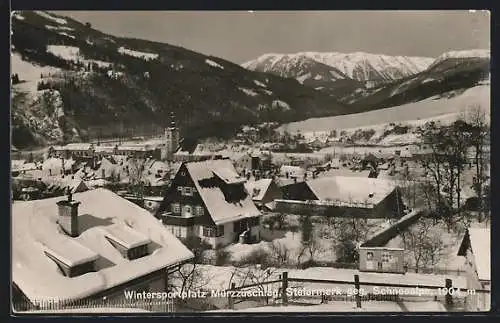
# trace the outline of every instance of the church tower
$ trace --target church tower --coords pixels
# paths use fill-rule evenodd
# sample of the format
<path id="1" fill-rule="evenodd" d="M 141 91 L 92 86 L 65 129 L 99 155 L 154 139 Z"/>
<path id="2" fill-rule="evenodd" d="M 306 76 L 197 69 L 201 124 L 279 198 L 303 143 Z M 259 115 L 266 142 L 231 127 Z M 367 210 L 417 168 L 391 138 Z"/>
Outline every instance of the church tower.
<path id="1" fill-rule="evenodd" d="M 180 134 L 179 130 L 176 125 L 175 116 L 172 111 L 170 117 L 171 118 L 169 127 L 165 129 L 165 149 L 162 157 L 168 160 L 172 160 L 172 157 L 178 148 L 180 140 Z"/>

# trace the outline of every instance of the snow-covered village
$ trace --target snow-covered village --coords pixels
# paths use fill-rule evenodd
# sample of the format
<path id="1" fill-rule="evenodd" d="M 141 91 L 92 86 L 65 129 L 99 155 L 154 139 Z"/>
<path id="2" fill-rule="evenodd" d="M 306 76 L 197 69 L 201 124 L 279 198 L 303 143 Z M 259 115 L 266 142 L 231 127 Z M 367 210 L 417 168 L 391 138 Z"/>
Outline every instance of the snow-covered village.
<path id="1" fill-rule="evenodd" d="M 483 312 L 491 309 L 490 107 L 489 17 L 486 13 L 400 12 L 350 12 L 188 12 L 83 12 L 13 11 L 11 25 L 11 246 L 12 308 L 15 313 L 210 313 L 413 312 Z M 392 30 L 393 37 L 385 36 L 406 57 L 387 46 L 386 55 L 353 25 L 362 19 L 370 29 Z M 287 27 L 292 20 L 307 23 L 318 36 L 298 32 L 293 38 L 263 28 L 281 22 Z M 353 33 L 321 46 L 327 38 L 320 35 L 330 23 L 353 27 Z M 426 41 L 410 46 L 408 36 L 430 33 L 431 25 L 440 31 L 428 51 L 415 49 Z M 476 30 L 453 42 L 458 31 L 438 27 L 454 25 Z M 142 34 L 125 29 L 133 23 L 146 26 Z M 249 40 L 245 46 L 232 37 L 233 32 Z M 403 17 L 407 24 L 388 26 Z M 220 43 L 231 43 L 226 51 Z"/>

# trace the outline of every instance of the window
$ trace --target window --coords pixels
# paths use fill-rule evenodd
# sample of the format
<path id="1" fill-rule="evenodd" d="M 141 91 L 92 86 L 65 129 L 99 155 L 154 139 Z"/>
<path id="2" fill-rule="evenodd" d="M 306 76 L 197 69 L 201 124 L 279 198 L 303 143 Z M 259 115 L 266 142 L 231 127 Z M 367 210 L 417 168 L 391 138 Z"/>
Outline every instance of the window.
<path id="1" fill-rule="evenodd" d="M 192 196 L 193 194 L 191 190 L 191 187 L 184 187 L 183 195 L 188 196 Z"/>
<path id="2" fill-rule="evenodd" d="M 181 228 L 179 227 L 175 227 L 174 235 L 177 237 L 181 237 L 182 233 Z"/>
<path id="3" fill-rule="evenodd" d="M 218 227 L 217 225 L 216 231 L 216 235 L 217 237 L 224 236 L 224 225 L 219 225 Z"/>
<path id="4" fill-rule="evenodd" d="M 206 237 L 214 237 L 215 235 L 215 230 L 213 228 L 207 227 L 203 227 L 203 236 Z"/>
<path id="5" fill-rule="evenodd" d="M 180 214 L 181 212 L 181 208 L 179 203 L 172 203 L 171 206 L 173 215 L 174 214 Z"/>
<path id="6" fill-rule="evenodd" d="M 391 254 L 387 252 L 383 252 L 382 255 L 382 262 L 390 262 L 390 261 L 392 257 L 392 255 Z"/>
<path id="7" fill-rule="evenodd" d="M 147 255 L 148 251 L 147 245 L 143 245 L 143 246 L 136 247 L 129 250 L 128 253 L 128 259 L 132 260 L 143 257 Z"/>
<path id="8" fill-rule="evenodd" d="M 201 206 L 197 206 L 195 209 L 195 214 L 198 216 L 203 216 L 204 214 L 204 208 Z"/>
<path id="9" fill-rule="evenodd" d="M 371 252 L 367 252 L 367 260 L 369 261 L 373 260 L 373 253 Z"/>
<path id="10" fill-rule="evenodd" d="M 193 215 L 192 208 L 190 205 L 185 205 L 184 207 L 183 205 L 182 215 L 184 216 L 188 216 L 188 217 Z"/>
<path id="11" fill-rule="evenodd" d="M 182 193 L 183 191 L 183 187 L 182 186 L 178 186 L 177 188 L 177 192 L 178 191 Z"/>

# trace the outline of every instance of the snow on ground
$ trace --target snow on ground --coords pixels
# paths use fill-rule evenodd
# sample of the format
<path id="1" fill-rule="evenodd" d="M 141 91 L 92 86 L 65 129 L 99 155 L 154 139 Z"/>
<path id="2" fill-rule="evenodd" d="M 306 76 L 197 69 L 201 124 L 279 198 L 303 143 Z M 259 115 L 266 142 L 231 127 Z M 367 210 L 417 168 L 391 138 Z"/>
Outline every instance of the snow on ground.
<path id="1" fill-rule="evenodd" d="M 265 88 L 267 87 L 266 84 L 263 83 L 257 80 L 254 80 L 254 83 L 258 86 Z"/>
<path id="2" fill-rule="evenodd" d="M 490 58 L 490 50 L 482 49 L 476 49 L 474 50 L 450 51 L 443 54 L 436 59 L 429 67 L 429 68 L 447 59 L 454 58 Z"/>
<path id="3" fill-rule="evenodd" d="M 80 53 L 79 55 L 80 50 L 79 48 L 74 46 L 54 45 L 48 45 L 47 48 L 47 52 L 64 59 L 72 61 L 78 59 L 80 55 Z"/>
<path id="4" fill-rule="evenodd" d="M 266 306 L 233 310 L 227 309 L 211 311 L 209 312 L 253 312 L 251 313 L 259 312 L 263 313 L 268 312 L 278 312 L 282 313 L 297 312 L 309 313 L 312 312 L 409 312 L 445 312 L 446 309 L 442 303 L 433 301 L 417 302 L 403 302 L 399 304 L 395 302 L 383 301 L 378 301 L 362 302 L 361 308 L 357 308 L 355 302 L 339 301 L 333 301 L 326 304 L 300 306 L 302 305 L 274 306 Z"/>
<path id="5" fill-rule="evenodd" d="M 260 95 L 256 92 L 254 90 L 241 87 L 238 87 L 238 89 L 246 94 L 246 95 L 251 96 L 257 96 Z"/>
<path id="6" fill-rule="evenodd" d="M 139 58 L 141 58 L 147 61 L 148 60 L 152 60 L 157 59 L 159 55 L 154 53 L 141 52 L 139 51 L 128 49 L 122 46 L 123 47 L 118 48 L 118 52 L 122 54 L 123 54 Z"/>
<path id="7" fill-rule="evenodd" d="M 311 77 L 311 73 L 307 73 L 298 77 L 297 78 L 298 81 L 302 84 L 303 84 L 303 82 L 307 79 Z"/>
<path id="8" fill-rule="evenodd" d="M 47 45 L 47 52 L 51 53 L 66 60 L 71 61 L 76 61 L 78 60 L 84 64 L 92 63 L 96 63 L 99 67 L 107 67 L 111 66 L 111 63 L 103 61 L 98 60 L 86 59 L 80 54 L 80 48 L 72 46 L 56 45 Z M 69 35 L 68 36 L 73 38 L 73 36 Z M 62 34 L 64 33 L 59 33 Z"/>
<path id="9" fill-rule="evenodd" d="M 43 11 L 35 11 L 36 13 L 37 14 L 56 23 L 65 25 L 66 23 L 67 25 L 67 20 L 62 18 L 55 17 Z"/>
<path id="10" fill-rule="evenodd" d="M 321 75 L 317 75 L 313 78 L 316 80 L 319 80 L 323 78 Z"/>
<path id="11" fill-rule="evenodd" d="M 428 99 L 395 107 L 382 109 L 361 113 L 330 117 L 318 118 L 314 118 L 303 121 L 290 123 L 282 126 L 278 129 L 282 130 L 286 127 L 289 132 L 302 131 L 300 132 L 327 131 L 338 129 L 343 129 L 367 127 L 389 123 L 397 122 L 414 121 L 421 119 L 435 119 L 438 117 L 444 117 L 449 118 L 452 116 L 456 117 L 473 105 L 478 104 L 489 114 L 490 108 L 490 85 L 483 85 L 471 88 L 467 90 L 462 94 L 449 99 L 440 99 L 436 100 Z"/>
<path id="12" fill-rule="evenodd" d="M 18 12 L 13 12 L 12 14 L 12 18 L 13 17 L 19 20 L 25 20 L 25 18 Z"/>
<path id="13" fill-rule="evenodd" d="M 59 68 L 48 66 L 40 66 L 30 62 L 22 60 L 20 54 L 15 52 L 11 54 L 11 72 L 18 74 L 20 79 L 26 81 L 30 81 L 39 80 L 41 74 L 51 74 L 61 72 Z"/>
<path id="14" fill-rule="evenodd" d="M 402 92 L 404 89 L 414 81 L 414 79 L 411 79 L 404 82 L 395 88 L 390 94 L 391 97 Z"/>
<path id="15" fill-rule="evenodd" d="M 73 39 L 76 39 L 76 37 L 65 32 L 60 32 L 57 34 L 64 36 L 66 36 Z"/>
<path id="16" fill-rule="evenodd" d="M 283 110 L 290 110 L 290 108 L 289 104 L 281 100 L 274 100 L 272 104 L 273 107 L 282 109 Z"/>
<path id="17" fill-rule="evenodd" d="M 273 95 L 273 92 L 269 90 L 264 90 L 262 91 L 268 95 Z"/>
<path id="18" fill-rule="evenodd" d="M 62 30 L 68 31 L 72 31 L 75 29 L 65 26 L 57 26 L 45 25 L 45 28 L 51 30 L 59 31 Z"/>
<path id="19" fill-rule="evenodd" d="M 220 68 L 220 69 L 224 69 L 225 68 L 221 65 L 209 59 L 207 59 L 206 58 L 205 63 L 213 67 Z"/>
<path id="20" fill-rule="evenodd" d="M 425 79 L 420 83 L 424 84 L 430 82 L 435 81 L 435 79 L 431 78 L 427 78 Z"/>
<path id="21" fill-rule="evenodd" d="M 330 71 L 330 73 L 332 76 L 333 77 L 336 79 L 343 79 L 344 77 L 342 75 L 335 71 Z"/>

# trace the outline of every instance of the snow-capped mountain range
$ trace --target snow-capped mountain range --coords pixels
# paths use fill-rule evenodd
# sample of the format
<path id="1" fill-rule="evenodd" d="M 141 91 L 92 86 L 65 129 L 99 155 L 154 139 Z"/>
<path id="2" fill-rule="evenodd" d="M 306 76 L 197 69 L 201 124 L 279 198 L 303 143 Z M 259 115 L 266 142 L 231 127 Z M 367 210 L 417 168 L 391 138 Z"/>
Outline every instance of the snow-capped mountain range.
<path id="1" fill-rule="evenodd" d="M 351 79 L 364 83 L 371 82 L 378 84 L 395 80 L 418 73 L 426 69 L 434 62 L 434 58 L 422 57 L 392 56 L 359 52 L 353 53 L 343 53 L 333 52 L 329 53 L 311 52 L 301 52 L 294 54 L 264 54 L 256 59 L 242 64 L 242 66 L 248 69 L 269 72 L 276 72 L 284 76 L 287 70 L 296 69 L 295 65 L 300 62 L 306 59 L 311 59 L 317 62 L 334 68 Z"/>

